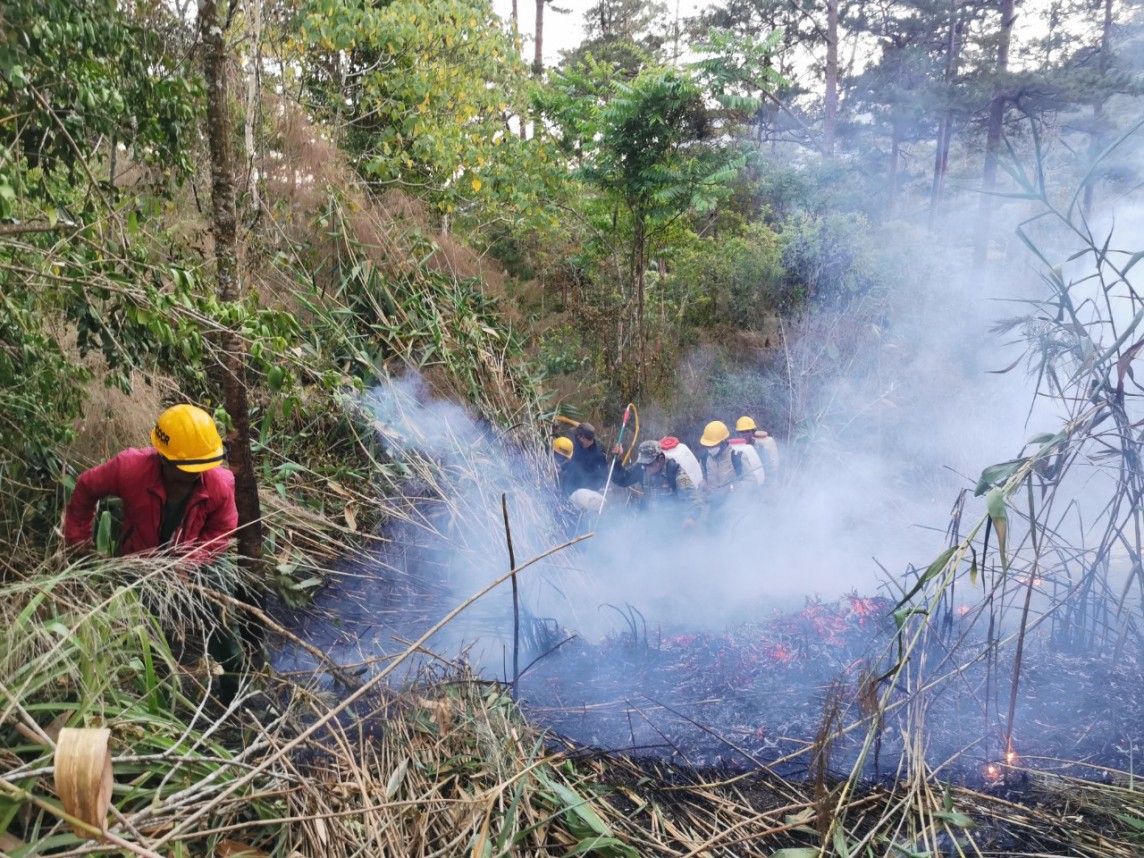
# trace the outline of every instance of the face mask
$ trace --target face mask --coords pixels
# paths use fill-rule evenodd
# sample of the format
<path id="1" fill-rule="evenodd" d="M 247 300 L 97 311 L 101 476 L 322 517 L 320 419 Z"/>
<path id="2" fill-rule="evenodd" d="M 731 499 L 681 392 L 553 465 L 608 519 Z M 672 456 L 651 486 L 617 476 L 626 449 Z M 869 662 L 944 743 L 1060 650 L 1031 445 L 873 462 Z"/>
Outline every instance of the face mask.
<path id="1" fill-rule="evenodd" d="M 725 445 L 721 444 L 711 449 L 708 455 L 711 457 L 716 458 L 720 456 L 723 450 Z"/>

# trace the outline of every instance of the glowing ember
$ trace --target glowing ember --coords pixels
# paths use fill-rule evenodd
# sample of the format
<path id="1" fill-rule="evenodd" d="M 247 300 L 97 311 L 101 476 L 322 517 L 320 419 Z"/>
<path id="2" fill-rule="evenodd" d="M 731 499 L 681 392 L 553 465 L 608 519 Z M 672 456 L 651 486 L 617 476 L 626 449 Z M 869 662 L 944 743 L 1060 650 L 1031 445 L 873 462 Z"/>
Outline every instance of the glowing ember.
<path id="1" fill-rule="evenodd" d="M 777 643 L 765 649 L 766 655 L 775 662 L 784 663 L 788 663 L 796 659 L 797 653 L 795 649 L 781 643 Z"/>

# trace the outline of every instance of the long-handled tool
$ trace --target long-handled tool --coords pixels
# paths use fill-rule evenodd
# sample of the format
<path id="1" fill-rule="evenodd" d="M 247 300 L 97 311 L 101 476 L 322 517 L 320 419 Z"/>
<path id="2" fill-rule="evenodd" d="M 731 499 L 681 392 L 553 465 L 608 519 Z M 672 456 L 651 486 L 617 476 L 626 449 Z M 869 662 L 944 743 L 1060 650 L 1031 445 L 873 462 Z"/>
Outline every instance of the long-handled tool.
<path id="1" fill-rule="evenodd" d="M 628 403 L 624 411 L 621 428 L 618 440 L 617 445 L 622 447 L 624 434 L 626 430 L 632 415 L 635 411 L 635 407 L 633 403 Z M 613 455 L 610 465 L 607 478 L 601 498 L 599 514 L 602 514 L 608 490 L 612 477 L 616 461 L 618 456 Z"/>

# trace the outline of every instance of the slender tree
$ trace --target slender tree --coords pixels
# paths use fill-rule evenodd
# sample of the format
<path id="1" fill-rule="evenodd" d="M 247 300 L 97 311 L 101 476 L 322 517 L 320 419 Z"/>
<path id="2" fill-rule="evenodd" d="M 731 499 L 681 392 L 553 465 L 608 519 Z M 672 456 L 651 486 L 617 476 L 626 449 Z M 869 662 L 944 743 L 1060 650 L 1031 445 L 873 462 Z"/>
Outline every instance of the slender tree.
<path id="1" fill-rule="evenodd" d="M 237 246 L 237 219 L 229 105 L 225 27 L 216 0 L 199 0 L 198 22 L 203 51 L 204 77 L 207 89 L 207 137 L 209 142 L 211 177 L 211 227 L 214 241 L 216 289 L 220 302 L 236 302 L 241 296 Z M 243 341 L 234 330 L 227 330 L 221 337 L 223 400 L 234 429 L 229 458 L 236 485 L 236 501 L 239 517 L 238 547 L 240 556 L 248 567 L 260 563 L 263 553 L 260 501 L 250 446 L 249 408 L 246 377 L 246 351 Z"/>
<path id="2" fill-rule="evenodd" d="M 534 75 L 539 76 L 543 73 L 544 66 L 543 61 L 544 15 L 546 0 L 536 0 L 535 9 L 535 49 L 532 70 Z"/>
<path id="3" fill-rule="evenodd" d="M 1113 24 L 1113 0 L 1104 0 L 1098 66 L 1099 74 L 1102 82 L 1110 67 L 1110 47 Z M 1093 127 L 1090 145 L 1090 157 L 1093 162 L 1100 156 L 1103 139 L 1104 109 L 1107 93 L 1099 92 L 1093 105 Z M 1083 209 L 1086 213 L 1091 212 L 1095 182 L 1090 179 L 1085 185 L 1083 197 Z"/>
<path id="4" fill-rule="evenodd" d="M 826 0 L 827 14 L 826 34 L 825 89 L 823 117 L 823 131 L 822 144 L 823 154 L 827 157 L 833 157 L 837 123 L 839 66 L 838 59 L 839 17 L 839 0 Z"/>
<path id="5" fill-rule="evenodd" d="M 1011 96 L 1005 85 L 1005 77 L 1008 70 L 1013 25 L 1015 20 L 1015 0 L 1001 0 L 995 69 L 997 84 L 990 102 L 980 204 L 975 247 L 975 262 L 980 268 L 987 259 L 989 239 L 994 202 L 991 192 L 995 189 L 998 166 L 998 158 L 1002 136 L 1004 118 Z"/>
<path id="6" fill-rule="evenodd" d="M 949 154 L 952 138 L 954 119 L 954 107 L 948 103 L 941 116 L 936 137 L 935 153 L 930 203 L 930 226 L 933 226 L 944 192 L 944 182 L 948 170 Z M 959 0 L 949 0 L 949 12 L 945 42 L 946 58 L 943 86 L 947 99 L 950 97 L 954 81 L 957 75 L 962 41 L 961 37 L 962 23 L 959 7 Z"/>

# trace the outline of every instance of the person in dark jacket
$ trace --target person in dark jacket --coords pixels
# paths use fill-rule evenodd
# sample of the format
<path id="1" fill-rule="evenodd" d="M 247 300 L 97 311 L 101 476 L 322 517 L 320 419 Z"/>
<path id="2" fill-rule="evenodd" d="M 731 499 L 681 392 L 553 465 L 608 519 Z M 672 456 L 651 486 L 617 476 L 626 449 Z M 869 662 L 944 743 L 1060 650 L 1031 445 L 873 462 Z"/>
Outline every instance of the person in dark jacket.
<path id="1" fill-rule="evenodd" d="M 609 465 L 605 454 L 596 441 L 596 432 L 592 423 L 580 422 L 573 433 L 574 441 L 573 457 L 570 464 L 572 472 L 569 477 L 569 484 L 575 484 L 574 489 L 582 488 L 598 491 L 603 488 L 607 479 Z"/>
<path id="2" fill-rule="evenodd" d="M 684 515 L 683 524 L 687 527 L 694 525 L 701 510 L 698 490 L 685 470 L 676 462 L 667 458 L 657 440 L 646 440 L 639 445 L 639 454 L 635 462 L 628 468 L 621 468 L 613 476 L 613 483 L 631 489 L 639 494 L 639 509 L 665 515 L 669 508 Z"/>

